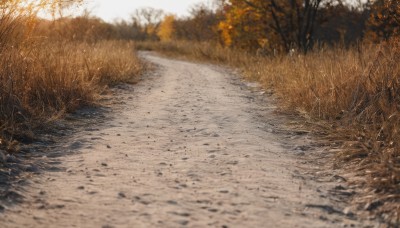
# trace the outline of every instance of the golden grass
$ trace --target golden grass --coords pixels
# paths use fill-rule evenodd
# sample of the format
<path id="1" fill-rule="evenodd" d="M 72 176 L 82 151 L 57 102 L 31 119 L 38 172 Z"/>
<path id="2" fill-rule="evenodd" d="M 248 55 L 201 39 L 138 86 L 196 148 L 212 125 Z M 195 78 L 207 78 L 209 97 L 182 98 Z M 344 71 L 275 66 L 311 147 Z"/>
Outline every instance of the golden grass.
<path id="1" fill-rule="evenodd" d="M 354 172 L 361 177 L 357 182 L 365 191 L 360 202 L 365 205 L 373 203 L 381 205 L 378 210 L 383 215 L 391 219 L 395 223 L 399 223 L 400 213 L 400 97 L 400 43 L 397 39 L 380 45 L 366 44 L 351 49 L 335 48 L 329 48 L 317 50 L 305 56 L 300 54 L 291 55 L 280 55 L 273 57 L 258 57 L 244 51 L 229 49 L 206 43 L 173 42 L 165 43 L 142 42 L 137 44 L 137 49 L 156 50 L 171 55 L 182 55 L 193 59 L 209 61 L 225 64 L 241 69 L 248 79 L 259 81 L 265 88 L 272 89 L 280 99 L 282 105 L 290 110 L 297 111 L 315 121 L 325 121 L 325 126 L 330 126 L 331 137 L 345 142 L 342 151 L 337 154 L 337 165 Z"/>
<path id="2" fill-rule="evenodd" d="M 1 51 L 0 60 L 0 129 L 4 145 L 6 141 L 12 141 L 13 137 L 26 130 L 55 116 L 59 116 L 66 112 L 71 112 L 83 106 L 95 103 L 101 93 L 108 85 L 120 82 L 134 82 L 137 78 L 142 69 L 142 64 L 135 55 L 132 43 L 113 41 L 104 41 L 91 44 L 81 42 L 63 41 L 51 43 L 41 39 L 42 41 L 26 42 L 18 46 L 8 46 Z"/>

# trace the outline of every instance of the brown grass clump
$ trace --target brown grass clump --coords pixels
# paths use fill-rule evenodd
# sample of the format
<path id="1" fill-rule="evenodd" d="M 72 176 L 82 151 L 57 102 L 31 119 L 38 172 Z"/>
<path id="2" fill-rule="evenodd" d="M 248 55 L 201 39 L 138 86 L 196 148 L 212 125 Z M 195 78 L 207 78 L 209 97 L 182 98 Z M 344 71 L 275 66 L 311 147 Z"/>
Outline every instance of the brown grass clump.
<path id="1" fill-rule="evenodd" d="M 85 105 L 94 104 L 99 96 L 106 86 L 120 82 L 135 82 L 142 69 L 143 65 L 135 55 L 133 43 L 129 42 L 100 40 L 95 42 L 76 41 L 67 39 L 40 36 L 34 32 L 34 18 L 21 16 L 10 15 L 6 16 L 2 15 L 0 19 L 0 149 L 7 149 L 9 144 L 15 139 L 24 139 L 20 135 L 48 120 L 67 112 L 71 112 Z"/>
<path id="2" fill-rule="evenodd" d="M 119 82 L 134 82 L 142 69 L 142 65 L 134 54 L 133 43 L 110 41 L 105 41 L 93 44 L 68 42 L 51 43 L 41 42 L 15 47 L 9 47 L 3 50 L 0 56 L 0 124 L 1 130 L 11 136 L 25 128 L 32 126 L 35 121 L 47 119 L 65 112 L 71 112 L 85 105 L 93 104 L 106 86 Z"/>
<path id="3" fill-rule="evenodd" d="M 37 126 L 42 126 L 50 120 L 61 116 L 66 112 L 71 112 L 83 106 L 94 104 L 102 92 L 108 85 L 120 82 L 135 82 L 142 68 L 142 64 L 135 55 L 133 43 L 118 41 L 112 41 L 106 24 L 99 19 L 92 18 L 88 15 L 75 18 L 62 18 L 52 21 L 37 18 L 37 13 L 43 10 L 52 12 L 61 11 L 64 7 L 76 5 L 82 1 L 43 0 L 39 1 L 17 0 L 15 1 L 1 1 L 0 7 L 0 156 L 6 148 L 10 153 L 17 141 L 24 141 L 31 134 L 25 134 Z"/>
<path id="4" fill-rule="evenodd" d="M 47 118 L 67 112 L 71 112 L 84 105 L 93 104 L 106 85 L 122 82 L 133 82 L 142 69 L 142 65 L 134 54 L 132 43 L 112 41 L 105 41 L 93 44 L 68 42 L 48 43 L 40 41 L 19 47 L 9 47 L 3 50 L 0 56 L 0 125 L 2 130 L 13 134 L 18 131 L 18 124 L 31 125 L 30 121 Z"/>
<path id="5" fill-rule="evenodd" d="M 133 44 L 129 42 L 111 41 L 106 40 L 106 35 L 100 36 L 99 32 L 104 30 L 97 29 L 95 33 L 82 32 L 81 24 L 73 23 L 81 20 L 59 20 L 71 24 L 62 30 L 66 34 L 80 34 L 79 39 L 75 39 L 75 35 L 63 36 L 54 31 L 54 26 L 58 25 L 57 21 L 49 21 L 38 19 L 36 15 L 38 11 L 59 6 L 60 1 L 56 0 L 42 1 L 31 1 L 19 0 L 17 1 L 7 1 L 0 3 L 0 154 L 5 149 L 12 153 L 17 142 L 27 140 L 30 130 L 60 116 L 66 112 L 71 112 L 85 105 L 94 104 L 102 91 L 108 85 L 120 82 L 134 82 L 142 69 L 142 64 L 135 55 Z M 84 18 L 88 28 L 94 28 L 104 25 L 97 20 L 88 20 L 91 18 Z M 72 4 L 80 1 L 62 1 Z M 102 37 L 102 39 L 94 39 L 88 36 Z"/>
<path id="6" fill-rule="evenodd" d="M 377 46 L 371 45 L 361 46 L 356 49 L 345 50 L 341 49 L 320 50 L 305 56 L 300 55 L 293 58 L 287 56 L 261 62 L 260 66 L 252 69 L 258 69 L 260 73 L 251 72 L 254 77 L 265 85 L 272 86 L 283 99 L 288 107 L 296 109 L 312 117 L 330 122 L 337 128 L 331 132 L 346 142 L 342 151 L 337 156 L 338 165 L 355 172 L 360 177 L 356 184 L 366 190 L 362 199 L 357 201 L 370 211 L 379 207 L 370 205 L 384 205 L 379 208 L 380 212 L 398 222 L 400 214 L 400 147 L 399 129 L 400 125 L 400 60 L 400 43 L 394 40 Z"/>
<path id="7" fill-rule="evenodd" d="M 257 56 L 243 51 L 228 49 L 206 43 L 171 42 L 167 43 L 138 43 L 138 49 L 155 50 L 172 55 L 183 55 L 190 58 L 218 62 L 242 69 L 248 79 L 259 81 L 263 86 L 276 92 L 277 96 L 282 98 L 282 105 L 291 110 L 295 110 L 314 120 L 327 121 L 326 126 L 333 126 L 330 130 L 332 138 L 345 141 L 343 150 L 337 155 L 337 165 L 354 172 L 360 177 L 356 183 L 364 189 L 365 193 L 358 198 L 357 202 L 368 210 L 378 209 L 380 213 L 398 223 L 400 214 L 400 138 L 399 134 L 400 122 L 400 48 L 400 40 L 393 40 L 379 45 L 369 44 L 361 44 L 351 49 L 337 48 L 323 48 L 305 55 L 294 53 L 290 55 L 284 54 L 266 57 Z"/>

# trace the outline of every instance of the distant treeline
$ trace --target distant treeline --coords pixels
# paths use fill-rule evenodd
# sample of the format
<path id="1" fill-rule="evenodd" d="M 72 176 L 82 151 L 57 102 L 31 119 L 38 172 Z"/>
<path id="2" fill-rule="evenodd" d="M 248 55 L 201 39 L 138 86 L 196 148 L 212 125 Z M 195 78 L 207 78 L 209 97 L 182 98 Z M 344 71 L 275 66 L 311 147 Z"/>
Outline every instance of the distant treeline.
<path id="1" fill-rule="evenodd" d="M 337 45 L 348 47 L 360 41 L 377 42 L 389 39 L 400 34 L 400 5 L 398 1 L 388 0 L 369 1 L 355 5 L 338 0 L 287 0 L 283 1 L 269 0 L 265 1 L 257 0 L 216 0 L 212 6 L 201 4 L 193 6 L 190 12 L 190 16 L 180 17 L 165 13 L 161 10 L 150 8 L 137 9 L 131 16 L 131 20 L 120 20 L 113 23 L 108 23 L 87 13 L 81 16 L 73 18 L 63 18 L 52 22 L 44 20 L 39 24 L 39 34 L 49 37 L 63 36 L 73 40 L 92 41 L 106 39 L 166 41 L 170 40 L 209 41 L 225 46 L 263 52 L 267 54 L 273 51 L 288 51 L 292 49 L 298 49 L 305 52 L 317 46 L 326 45 Z"/>

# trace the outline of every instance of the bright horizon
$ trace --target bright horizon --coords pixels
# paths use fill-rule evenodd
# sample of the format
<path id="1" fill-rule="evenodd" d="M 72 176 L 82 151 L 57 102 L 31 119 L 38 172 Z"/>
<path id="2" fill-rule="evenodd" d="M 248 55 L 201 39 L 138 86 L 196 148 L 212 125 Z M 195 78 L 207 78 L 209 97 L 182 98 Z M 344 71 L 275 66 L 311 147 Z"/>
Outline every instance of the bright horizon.
<path id="1" fill-rule="evenodd" d="M 180 16 L 187 16 L 190 8 L 199 3 L 203 3 L 208 4 L 212 2 L 211 0 L 177 0 L 173 1 L 159 0 L 133 0 L 129 1 L 125 0 L 86 0 L 84 4 L 73 14 L 78 14 L 82 13 L 84 9 L 88 9 L 93 15 L 99 17 L 108 22 L 112 22 L 118 19 L 129 19 L 130 15 L 137 9 L 148 7 L 151 7 L 157 9 L 162 9 L 167 13 L 171 13 Z"/>

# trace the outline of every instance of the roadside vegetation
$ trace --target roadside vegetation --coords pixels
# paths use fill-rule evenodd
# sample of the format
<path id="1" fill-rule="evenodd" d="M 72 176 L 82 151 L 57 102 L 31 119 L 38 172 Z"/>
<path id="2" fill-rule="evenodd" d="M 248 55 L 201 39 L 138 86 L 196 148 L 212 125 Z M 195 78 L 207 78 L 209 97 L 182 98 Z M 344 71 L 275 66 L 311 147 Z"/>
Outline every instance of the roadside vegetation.
<path id="1" fill-rule="evenodd" d="M 89 21 L 67 18 L 52 20 L 39 19 L 36 15 L 39 10 L 50 10 L 57 11 L 80 3 L 77 1 L 1 1 L 0 8 L 0 151 L 11 153 L 16 152 L 18 143 L 32 140 L 34 130 L 46 124 L 68 112 L 72 112 L 84 106 L 96 104 L 100 94 L 106 90 L 108 85 L 120 82 L 135 82 L 143 67 L 139 59 L 135 56 L 133 43 L 128 41 L 119 41 L 105 32 L 98 29 L 98 20 Z"/>

